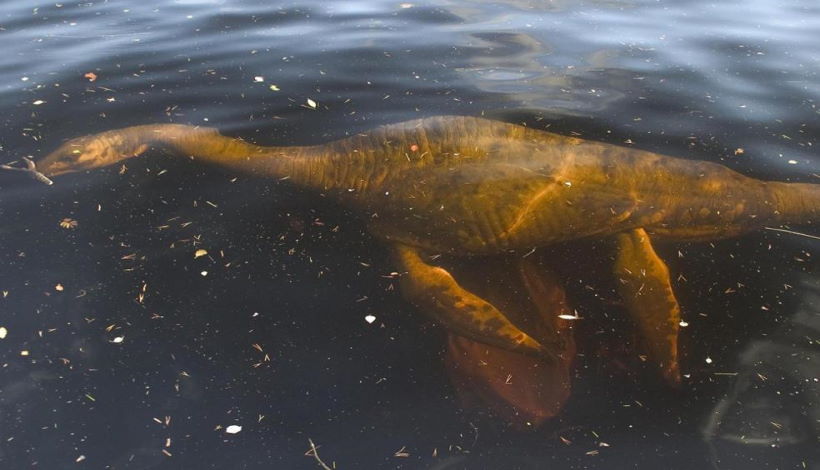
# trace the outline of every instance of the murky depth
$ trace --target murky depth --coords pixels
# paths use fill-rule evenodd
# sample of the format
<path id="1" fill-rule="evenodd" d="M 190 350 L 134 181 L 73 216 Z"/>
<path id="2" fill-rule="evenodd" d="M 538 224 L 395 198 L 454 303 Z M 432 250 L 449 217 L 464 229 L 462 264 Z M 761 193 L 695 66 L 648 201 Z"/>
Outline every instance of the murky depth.
<path id="1" fill-rule="evenodd" d="M 549 253 L 552 263 L 563 266 L 569 302 L 582 318 L 575 335 L 579 345 L 570 400 L 560 414 L 537 429 L 518 429 L 485 410 L 462 407 L 444 365 L 445 332 L 401 297 L 387 250 L 365 231 L 365 224 L 318 195 L 276 181 L 248 178 L 155 151 L 119 167 L 57 178 L 52 188 L 0 172 L 0 388 L 0 461 L 5 468 L 322 468 L 309 443 L 315 443 L 322 461 L 337 468 L 749 468 L 811 468 L 818 463 L 818 280 L 814 271 L 817 241 L 771 231 L 718 242 L 658 245 L 658 253 L 668 262 L 687 326 L 681 330 L 683 384 L 671 389 L 641 359 L 605 267 L 611 255 L 606 242 L 559 247 Z M 820 6 L 811 0 L 782 2 L 620 1 L 281 2 L 251 1 L 38 2 L 10 0 L 0 4 L 0 163 L 44 155 L 68 138 L 131 125 L 169 122 L 205 126 L 265 146 L 321 143 L 403 120 L 446 114 L 481 116 L 685 158 L 718 162 L 757 178 L 818 183 Z"/>

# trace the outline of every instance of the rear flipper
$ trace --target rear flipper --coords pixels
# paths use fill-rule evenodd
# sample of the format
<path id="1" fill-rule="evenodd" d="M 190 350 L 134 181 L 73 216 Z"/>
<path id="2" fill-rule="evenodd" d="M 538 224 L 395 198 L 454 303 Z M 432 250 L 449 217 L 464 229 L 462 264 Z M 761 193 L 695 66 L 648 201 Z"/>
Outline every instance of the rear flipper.
<path id="1" fill-rule="evenodd" d="M 447 270 L 426 263 L 415 249 L 406 245 L 394 244 L 393 249 L 394 257 L 400 268 L 407 273 L 401 278 L 401 287 L 405 297 L 440 322 L 452 332 L 482 342 L 498 346 L 505 349 L 537 355 L 546 359 L 554 360 L 553 353 L 545 348 L 536 340 L 518 328 L 494 305 L 460 286 Z"/>
<path id="2" fill-rule="evenodd" d="M 617 235 L 618 251 L 614 268 L 619 281 L 619 291 L 628 312 L 637 325 L 648 349 L 650 360 L 658 364 L 665 379 L 671 383 L 676 384 L 680 382 L 680 374 L 678 362 L 678 337 L 680 318 L 680 308 L 672 290 L 668 268 L 652 248 L 648 234 L 641 228 Z"/>

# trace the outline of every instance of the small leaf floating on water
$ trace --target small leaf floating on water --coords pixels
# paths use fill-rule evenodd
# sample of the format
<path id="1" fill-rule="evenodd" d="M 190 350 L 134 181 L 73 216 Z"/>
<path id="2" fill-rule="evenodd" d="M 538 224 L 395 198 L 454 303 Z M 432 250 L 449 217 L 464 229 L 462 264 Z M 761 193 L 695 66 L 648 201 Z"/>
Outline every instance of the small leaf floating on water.
<path id="1" fill-rule="evenodd" d="M 64 288 L 62 284 L 58 283 L 59 284 L 56 284 L 54 288 L 55 288 L 56 291 L 61 292 L 65 289 Z"/>
<path id="2" fill-rule="evenodd" d="M 64 218 L 60 221 L 59 225 L 61 228 L 68 229 L 74 229 L 78 226 L 78 222 L 76 220 L 69 218 Z"/>
<path id="3" fill-rule="evenodd" d="M 88 82 L 93 82 L 97 80 L 97 78 L 98 78 L 96 74 L 92 72 L 88 72 L 84 74 L 84 78 L 88 79 L 90 81 Z"/>
<path id="4" fill-rule="evenodd" d="M 123 336 L 119 336 L 114 338 L 113 337 L 112 343 L 119 344 L 123 342 L 125 337 Z"/>
<path id="5" fill-rule="evenodd" d="M 277 85 L 273 84 L 269 86 L 269 89 L 272 91 L 280 91 L 280 89 Z"/>
<path id="6" fill-rule="evenodd" d="M 194 257 L 195 259 L 200 257 L 205 256 L 208 254 L 207 250 L 203 249 L 199 249 L 195 251 Z"/>
<path id="7" fill-rule="evenodd" d="M 316 109 L 317 107 L 317 103 L 313 100 L 309 98 L 306 101 L 308 107 L 309 107 L 312 109 Z"/>

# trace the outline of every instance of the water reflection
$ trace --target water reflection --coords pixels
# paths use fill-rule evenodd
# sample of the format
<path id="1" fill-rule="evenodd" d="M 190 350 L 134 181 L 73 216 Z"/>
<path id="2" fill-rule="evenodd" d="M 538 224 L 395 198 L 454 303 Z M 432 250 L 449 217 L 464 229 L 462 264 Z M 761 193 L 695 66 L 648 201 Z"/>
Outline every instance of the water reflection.
<path id="1" fill-rule="evenodd" d="M 820 291 L 814 278 L 806 277 L 799 283 L 803 295 L 795 311 L 781 326 L 764 340 L 754 340 L 742 353 L 739 361 L 737 377 L 727 395 L 720 399 L 708 417 L 703 430 L 704 437 L 711 443 L 716 468 L 732 468 L 736 464 L 750 462 L 773 447 L 801 448 L 817 446 L 817 423 L 820 418 L 820 406 L 816 400 L 820 393 L 820 387 L 816 375 L 820 353 L 807 345 L 820 331 L 820 318 L 817 307 L 820 303 Z"/>

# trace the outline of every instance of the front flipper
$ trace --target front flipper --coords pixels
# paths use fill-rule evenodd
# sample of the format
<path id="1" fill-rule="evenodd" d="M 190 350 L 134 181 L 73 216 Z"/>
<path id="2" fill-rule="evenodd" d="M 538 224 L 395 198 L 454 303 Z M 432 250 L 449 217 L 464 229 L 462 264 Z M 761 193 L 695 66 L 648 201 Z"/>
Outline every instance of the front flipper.
<path id="1" fill-rule="evenodd" d="M 460 260 L 455 264 L 453 272 L 460 281 L 503 310 L 507 316 L 523 327 L 552 351 L 558 361 L 548 363 L 541 358 L 493 346 L 450 333 L 445 358 L 448 372 L 463 406 L 492 411 L 494 415 L 519 428 L 528 428 L 539 425 L 558 414 L 569 397 L 571 388 L 571 369 L 576 350 L 570 323 L 559 316 L 572 314 L 566 302 L 566 295 L 559 278 L 541 263 L 535 263 L 526 258 L 508 260 L 494 257 L 468 262 Z"/>
<path id="2" fill-rule="evenodd" d="M 614 268 L 619 280 L 619 292 L 625 303 L 627 310 L 637 325 L 641 334 L 645 340 L 651 360 L 659 365 L 665 378 L 672 383 L 680 383 L 680 375 L 677 357 L 678 347 L 677 343 L 680 319 L 680 308 L 672 290 L 668 268 L 652 248 L 648 234 L 642 229 L 637 229 L 617 235 L 618 251 Z"/>
<path id="3" fill-rule="evenodd" d="M 440 267 L 430 265 L 423 261 L 416 249 L 396 243 L 393 247 L 394 256 L 402 271 L 407 271 L 400 281 L 404 295 L 412 302 L 439 321 L 453 332 L 481 342 L 499 346 L 505 349 L 539 355 L 549 359 L 554 359 L 553 354 L 545 349 L 541 344 L 510 322 L 503 313 L 490 303 L 460 286 L 448 271 Z"/>

